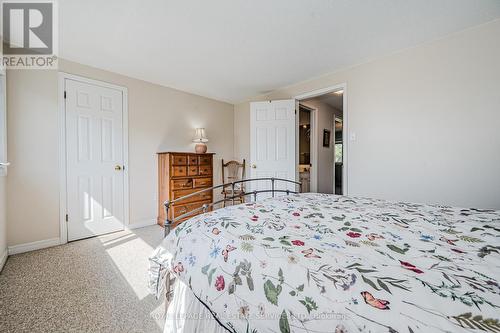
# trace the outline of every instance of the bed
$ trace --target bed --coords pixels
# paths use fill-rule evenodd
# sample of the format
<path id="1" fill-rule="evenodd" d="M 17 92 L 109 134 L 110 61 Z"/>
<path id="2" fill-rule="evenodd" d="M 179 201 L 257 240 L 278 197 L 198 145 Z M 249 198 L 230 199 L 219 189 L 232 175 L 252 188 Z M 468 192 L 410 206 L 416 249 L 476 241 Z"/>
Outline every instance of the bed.
<path id="1" fill-rule="evenodd" d="M 170 297 L 165 321 L 165 332 L 428 332 L 500 332 L 500 211 L 455 208 L 321 194 L 308 193 L 277 197 L 228 207 L 197 216 L 177 226 L 151 255 L 149 276 L 151 292 L 159 297 L 167 292 Z"/>

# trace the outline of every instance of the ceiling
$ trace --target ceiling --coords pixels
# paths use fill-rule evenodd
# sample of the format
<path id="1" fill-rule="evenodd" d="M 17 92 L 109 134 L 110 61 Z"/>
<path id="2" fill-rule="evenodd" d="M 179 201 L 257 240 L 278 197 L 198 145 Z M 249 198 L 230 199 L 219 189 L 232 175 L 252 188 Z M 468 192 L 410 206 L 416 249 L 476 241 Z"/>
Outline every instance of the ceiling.
<path id="1" fill-rule="evenodd" d="M 340 95 L 333 93 L 332 93 L 318 97 L 318 99 L 329 105 L 334 108 L 342 111 L 343 109 L 343 96 L 341 93 Z"/>
<path id="2" fill-rule="evenodd" d="M 322 95 L 312 98 L 304 100 L 304 101 L 311 100 L 317 100 L 322 102 L 338 110 L 342 111 L 343 109 L 343 94 L 339 93 L 342 91 L 337 91 L 339 92 L 333 92 Z"/>
<path id="3" fill-rule="evenodd" d="M 234 103 L 285 86 L 331 72 L 450 34 L 500 17 L 500 0 L 494 0 L 292 0 L 195 0 L 64 0 L 59 2 L 60 41 L 59 52 L 62 58 L 201 95 Z"/>

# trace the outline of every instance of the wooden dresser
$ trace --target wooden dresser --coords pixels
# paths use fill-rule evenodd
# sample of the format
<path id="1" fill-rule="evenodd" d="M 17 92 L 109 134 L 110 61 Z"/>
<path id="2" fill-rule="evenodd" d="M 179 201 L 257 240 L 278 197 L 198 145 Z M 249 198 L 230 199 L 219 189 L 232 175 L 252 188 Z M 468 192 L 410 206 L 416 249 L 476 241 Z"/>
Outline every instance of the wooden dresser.
<path id="1" fill-rule="evenodd" d="M 165 200 L 174 200 L 185 195 L 213 186 L 213 153 L 199 154 L 191 153 L 169 152 L 158 153 L 158 214 L 157 223 L 163 226 L 166 219 L 166 214 L 164 204 Z M 206 203 L 211 203 L 213 199 L 213 194 L 211 190 L 174 204 L 169 210 L 169 214 L 171 219 L 201 206 Z M 189 218 L 198 214 L 194 214 L 187 217 Z M 188 218 L 176 222 L 178 223 Z"/>

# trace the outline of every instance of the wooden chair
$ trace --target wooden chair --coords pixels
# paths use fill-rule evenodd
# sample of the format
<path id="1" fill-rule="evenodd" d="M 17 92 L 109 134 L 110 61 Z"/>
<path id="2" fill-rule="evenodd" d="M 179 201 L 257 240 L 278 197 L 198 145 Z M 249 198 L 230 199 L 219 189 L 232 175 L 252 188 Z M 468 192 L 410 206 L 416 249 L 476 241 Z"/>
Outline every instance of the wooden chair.
<path id="1" fill-rule="evenodd" d="M 242 163 L 232 160 L 225 163 L 222 158 L 222 180 L 223 184 L 237 181 L 245 179 L 245 172 L 246 166 L 244 158 Z M 226 207 L 226 202 L 233 199 L 226 199 L 229 197 L 237 196 L 234 200 L 240 203 L 245 203 L 245 197 L 241 194 L 245 194 L 245 189 L 243 184 L 235 184 L 234 193 L 231 186 L 225 187 L 223 188 L 222 193 L 224 195 L 224 199 L 223 206 Z"/>

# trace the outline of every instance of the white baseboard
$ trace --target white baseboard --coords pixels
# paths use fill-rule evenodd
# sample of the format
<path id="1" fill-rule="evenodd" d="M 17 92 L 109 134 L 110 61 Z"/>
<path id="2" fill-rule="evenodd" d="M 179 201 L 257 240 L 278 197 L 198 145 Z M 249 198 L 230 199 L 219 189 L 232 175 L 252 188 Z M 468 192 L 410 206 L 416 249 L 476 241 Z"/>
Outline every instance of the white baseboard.
<path id="1" fill-rule="evenodd" d="M 1 272 L 4 266 L 8 256 L 8 253 L 7 248 L 5 248 L 0 255 L 0 272 Z"/>
<path id="2" fill-rule="evenodd" d="M 53 239 L 42 240 L 29 243 L 21 244 L 8 247 L 8 251 L 5 251 L 5 253 L 0 259 L 0 267 L 3 267 L 3 263 L 4 263 L 8 255 L 12 255 L 32 251 L 54 246 L 61 245 L 60 238 L 51 238 Z M 131 230 L 135 229 L 154 225 L 157 223 L 156 219 L 147 219 L 125 226 L 125 229 Z"/>
<path id="3" fill-rule="evenodd" d="M 22 253 L 45 248 L 60 245 L 60 238 L 51 238 L 53 239 L 42 240 L 29 243 L 22 244 L 11 246 L 8 247 L 8 254 L 10 255 Z"/>
<path id="4" fill-rule="evenodd" d="M 144 220 L 133 223 L 125 227 L 125 229 L 127 229 L 131 230 L 145 227 L 150 226 L 157 224 L 157 220 L 155 219 L 146 219 L 148 220 Z"/>

